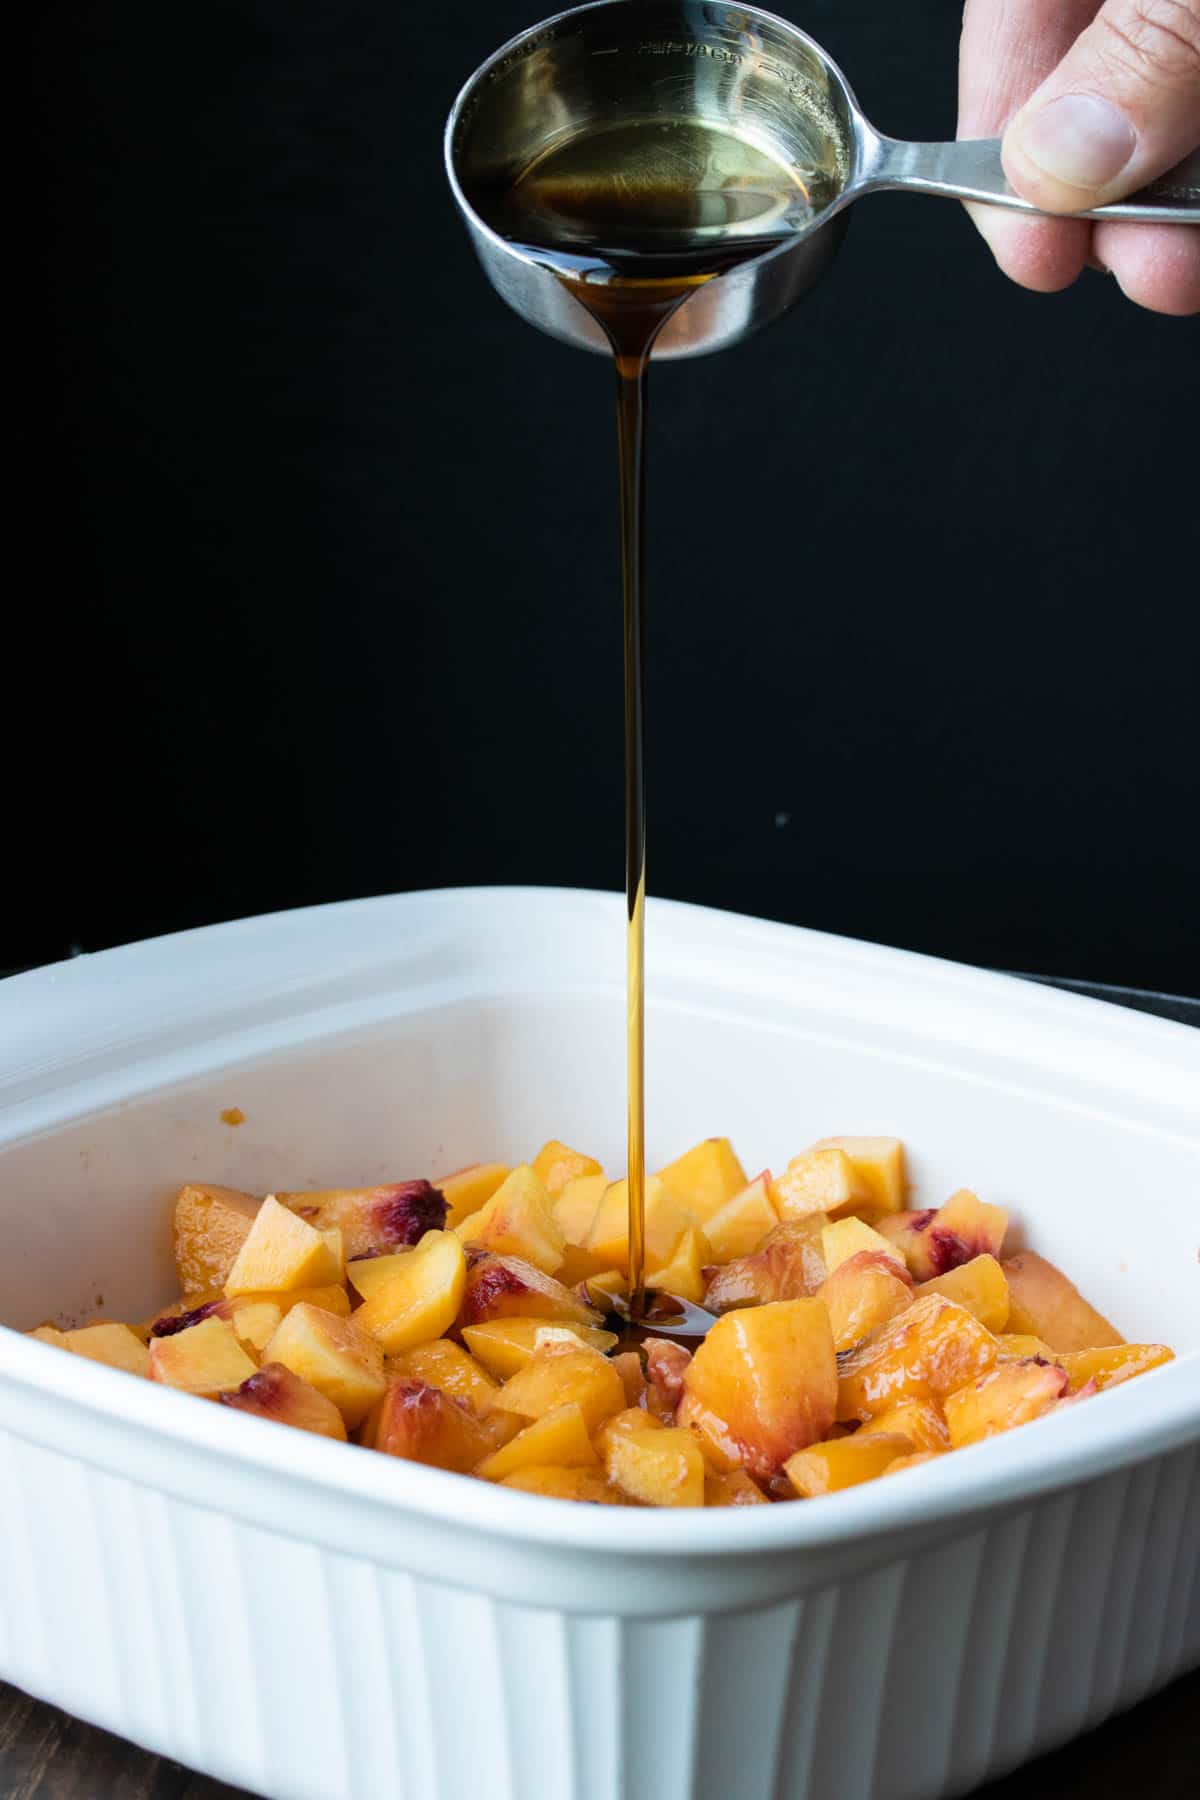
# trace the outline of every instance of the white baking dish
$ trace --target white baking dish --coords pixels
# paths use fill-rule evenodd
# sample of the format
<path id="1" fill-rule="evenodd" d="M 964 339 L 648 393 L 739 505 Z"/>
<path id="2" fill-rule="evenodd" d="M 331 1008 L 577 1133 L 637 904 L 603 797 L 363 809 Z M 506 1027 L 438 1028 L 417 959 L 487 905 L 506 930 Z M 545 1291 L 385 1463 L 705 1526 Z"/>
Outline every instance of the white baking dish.
<path id="1" fill-rule="evenodd" d="M 921 1203 L 967 1183 L 1031 1224 L 1031 1235 L 1131 1337 L 1172 1341 L 1181 1360 L 1092 1402 L 926 1468 L 826 1500 L 760 1510 L 664 1515 L 551 1502 L 320 1441 L 173 1394 L 0 1330 L 0 1675 L 136 1742 L 280 1800 L 479 1800 L 900 1800 L 960 1792 L 1125 1706 L 1200 1660 L 1200 1033 L 998 976 L 745 919 L 660 903 L 649 914 L 649 1118 L 654 1161 L 720 1130 L 758 1167 L 829 1131 L 894 1131 L 908 1141 Z M 110 952 L 0 983 L 0 1317 L 20 1328 L 65 1311 L 139 1316 L 172 1292 L 166 1201 L 184 1177 L 259 1189 L 371 1181 L 527 1153 L 553 1132 L 623 1164 L 621 907 L 615 897 L 505 890 L 420 894 L 248 921 Z"/>

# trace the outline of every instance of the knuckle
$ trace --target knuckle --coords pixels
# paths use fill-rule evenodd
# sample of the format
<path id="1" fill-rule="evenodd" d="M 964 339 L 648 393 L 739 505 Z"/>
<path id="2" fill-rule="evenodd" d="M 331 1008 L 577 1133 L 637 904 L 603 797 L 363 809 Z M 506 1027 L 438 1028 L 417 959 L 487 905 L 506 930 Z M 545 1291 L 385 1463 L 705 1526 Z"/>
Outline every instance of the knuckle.
<path id="1" fill-rule="evenodd" d="M 1107 7 L 1098 15 L 1097 24 L 1103 32 L 1101 54 L 1117 71 L 1154 86 L 1178 87 L 1182 81 L 1200 94 L 1200 7 L 1185 0 L 1125 0 L 1124 4 Z"/>

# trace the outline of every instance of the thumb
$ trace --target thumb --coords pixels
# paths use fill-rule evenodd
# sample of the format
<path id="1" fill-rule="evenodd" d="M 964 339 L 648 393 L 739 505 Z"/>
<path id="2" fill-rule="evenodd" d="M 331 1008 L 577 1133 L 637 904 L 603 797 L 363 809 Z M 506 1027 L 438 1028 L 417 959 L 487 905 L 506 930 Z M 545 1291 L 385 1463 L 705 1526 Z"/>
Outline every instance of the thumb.
<path id="1" fill-rule="evenodd" d="M 1082 211 L 1125 196 L 1172 167 L 1200 143 L 1200 0 L 1107 0 L 1059 64 L 1009 124 L 1003 143 L 1004 169 L 1016 191 L 1038 206 L 1053 212 Z"/>

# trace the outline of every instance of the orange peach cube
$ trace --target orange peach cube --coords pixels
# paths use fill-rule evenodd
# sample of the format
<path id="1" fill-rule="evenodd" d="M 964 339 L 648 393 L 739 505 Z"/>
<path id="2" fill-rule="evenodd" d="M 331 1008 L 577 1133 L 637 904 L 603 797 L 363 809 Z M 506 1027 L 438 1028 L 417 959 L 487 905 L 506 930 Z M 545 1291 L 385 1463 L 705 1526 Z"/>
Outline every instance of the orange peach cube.
<path id="1" fill-rule="evenodd" d="M 678 1424 L 694 1424 L 725 1459 L 763 1480 L 773 1477 L 792 1453 L 825 1436 L 833 1422 L 838 1389 L 836 1357 L 828 1313 L 818 1299 L 797 1299 L 734 1311 L 722 1316 L 701 1342 L 683 1376 L 683 1394 L 677 1412 Z"/>
<path id="2" fill-rule="evenodd" d="M 704 1229 L 714 1258 L 718 1264 L 750 1255 L 780 1222 L 771 1194 L 770 1172 L 763 1172 L 704 1222 Z"/>
<path id="3" fill-rule="evenodd" d="M 1072 1282 L 1053 1264 L 1032 1251 L 1024 1251 L 1003 1260 L 1002 1266 L 1009 1285 L 1010 1308 L 1008 1324 L 1012 1333 L 1036 1335 L 1058 1351 L 1075 1351 L 1123 1344 L 1122 1335 L 1084 1299 Z"/>
<path id="4" fill-rule="evenodd" d="M 720 1507 L 769 1504 L 767 1497 L 741 1467 L 724 1473 L 708 1468 L 705 1477 L 704 1504 L 709 1507 Z"/>
<path id="5" fill-rule="evenodd" d="M 320 1231 L 282 1205 L 274 1196 L 268 1196 L 261 1206 L 225 1282 L 225 1295 L 231 1298 L 259 1291 L 292 1289 L 341 1280 L 345 1267 Z"/>
<path id="6" fill-rule="evenodd" d="M 895 1318 L 875 1330 L 845 1356 L 839 1368 L 837 1414 L 840 1420 L 865 1419 L 906 1398 L 942 1398 L 995 1365 L 998 1353 L 997 1341 L 968 1311 L 938 1294 L 917 1300 Z"/>
<path id="7" fill-rule="evenodd" d="M 888 1136 L 835 1136 L 818 1140 L 813 1147 L 815 1151 L 834 1149 L 842 1151 L 849 1160 L 856 1179 L 870 1191 L 870 1210 L 884 1213 L 900 1211 L 904 1205 L 905 1183 L 904 1151 L 901 1140 Z"/>
<path id="8" fill-rule="evenodd" d="M 841 1353 L 850 1349 L 870 1333 L 907 1309 L 914 1299 L 912 1281 L 905 1267 L 891 1256 L 864 1249 L 839 1263 L 818 1291 L 818 1296 L 828 1312 L 836 1350 Z"/>
<path id="9" fill-rule="evenodd" d="M 353 1260 L 347 1266 L 346 1277 L 362 1299 L 368 1299 L 391 1279 L 399 1270 L 405 1258 L 412 1254 L 411 1248 L 396 1252 Z"/>
<path id="10" fill-rule="evenodd" d="M 824 1227 L 821 1234 L 822 1250 L 827 1271 L 831 1276 L 840 1264 L 859 1254 L 866 1252 L 887 1257 L 897 1263 L 907 1272 L 904 1256 L 890 1241 L 861 1220 L 853 1216 L 834 1221 Z"/>
<path id="11" fill-rule="evenodd" d="M 712 1261 L 712 1250 L 705 1234 L 697 1227 L 688 1227 L 679 1240 L 669 1262 L 647 1274 L 646 1283 L 648 1288 L 699 1305 L 704 1301 L 706 1286 L 703 1268 Z"/>
<path id="12" fill-rule="evenodd" d="M 498 1484 L 507 1488 L 548 1497 L 593 1504 L 622 1505 L 628 1503 L 625 1496 L 612 1486 L 603 1474 L 593 1468 L 571 1468 L 549 1465 L 520 1468 Z"/>
<path id="13" fill-rule="evenodd" d="M 649 1506 L 699 1507 L 705 1503 L 706 1464 L 695 1435 L 687 1428 L 665 1427 L 655 1430 L 637 1430 L 612 1434 L 606 1442 L 605 1467 L 609 1481 L 632 1499 Z"/>
<path id="14" fill-rule="evenodd" d="M 524 1368 L 503 1384 L 496 1402 L 504 1410 L 529 1419 L 537 1419 L 569 1402 L 577 1404 L 591 1434 L 605 1419 L 625 1408 L 625 1392 L 619 1375 L 604 1356 L 589 1348 L 552 1344 L 537 1350 Z"/>
<path id="15" fill-rule="evenodd" d="M 447 1205 L 447 1211 L 444 1228 L 453 1230 L 465 1218 L 481 1209 L 493 1195 L 510 1173 L 510 1166 L 500 1163 L 488 1163 L 471 1165 L 439 1179 L 433 1184 L 442 1195 Z"/>
<path id="16" fill-rule="evenodd" d="M 514 1169 L 482 1209 L 463 1220 L 455 1230 L 462 1242 L 482 1246 L 501 1255 L 513 1255 L 528 1261 L 548 1275 L 553 1275 L 562 1264 L 565 1240 L 552 1215 L 550 1196 L 540 1179 L 527 1164 Z"/>
<path id="17" fill-rule="evenodd" d="M 1122 1344 L 1122 1345 L 1055 1353 L 1054 1359 L 1068 1375 L 1069 1390 L 1073 1395 L 1093 1380 L 1100 1391 L 1120 1384 L 1129 1379 L 1174 1360 L 1173 1352 L 1162 1344 Z"/>
<path id="18" fill-rule="evenodd" d="M 856 1435 L 860 1438 L 877 1433 L 900 1434 L 909 1438 L 916 1450 L 933 1454 L 945 1453 L 951 1447 L 945 1416 L 939 1403 L 932 1399 L 906 1399 L 888 1407 L 865 1422 Z"/>
<path id="19" fill-rule="evenodd" d="M 186 1184 L 179 1190 L 174 1209 L 174 1255 L 179 1284 L 184 1296 L 223 1286 L 259 1210 L 260 1200 L 246 1192 L 205 1184 Z"/>
<path id="20" fill-rule="evenodd" d="M 593 1434 L 593 1444 L 602 1460 L 605 1456 L 610 1438 L 616 1435 L 623 1435 L 632 1431 L 651 1430 L 660 1430 L 665 1428 L 663 1421 L 655 1415 L 635 1405 L 624 1408 L 606 1418 Z"/>
<path id="21" fill-rule="evenodd" d="M 901 1457 L 889 1465 L 883 1472 L 885 1477 L 890 1477 L 908 1470 L 922 1467 L 935 1461 L 938 1453 L 932 1452 L 916 1452 L 910 1455 Z"/>
<path id="22" fill-rule="evenodd" d="M 223 1390 L 237 1388 L 256 1372 L 256 1365 L 240 1344 L 231 1326 L 225 1320 L 209 1317 L 196 1325 L 169 1337 L 154 1338 L 149 1345 L 148 1358 L 150 1379 L 203 1397 L 214 1398 Z"/>
<path id="23" fill-rule="evenodd" d="M 504 1380 L 516 1374 L 530 1362 L 538 1350 L 549 1347 L 586 1348 L 603 1353 L 614 1347 L 618 1341 L 614 1333 L 568 1321 L 555 1321 L 537 1318 L 512 1317 L 498 1319 L 463 1328 L 462 1336 L 473 1357 L 492 1375 Z"/>
<path id="24" fill-rule="evenodd" d="M 711 1138 L 697 1144 L 658 1172 L 658 1179 L 680 1199 L 699 1224 L 704 1225 L 711 1216 L 747 1186 L 747 1177 L 728 1138 Z"/>
<path id="25" fill-rule="evenodd" d="M 800 1498 L 811 1498 L 830 1494 L 878 1478 L 898 1457 L 912 1455 L 914 1447 L 911 1439 L 900 1433 L 875 1433 L 864 1437 L 861 1433 L 814 1444 L 795 1453 L 784 1465 L 785 1474 Z"/>
<path id="26" fill-rule="evenodd" d="M 586 1245 L 608 1184 L 603 1172 L 593 1175 L 580 1176 L 567 1182 L 553 1199 L 552 1210 L 554 1220 L 568 1248 L 580 1249 Z"/>
<path id="27" fill-rule="evenodd" d="M 126 1323 L 102 1323 L 63 1333 L 61 1346 L 75 1354 L 142 1377 L 149 1376 L 149 1356 L 146 1344 Z"/>
<path id="28" fill-rule="evenodd" d="M 984 1253 L 922 1284 L 917 1291 L 917 1297 L 936 1291 L 966 1308 L 993 1334 L 1002 1333 L 1008 1324 L 1010 1307 L 1008 1283 L 1002 1267 L 993 1255 Z"/>
<path id="29" fill-rule="evenodd" d="M 390 1280 L 351 1315 L 358 1328 L 374 1337 L 386 1353 L 393 1354 L 442 1335 L 454 1324 L 463 1298 L 466 1278 L 466 1263 L 462 1244 L 453 1232 L 431 1231 L 405 1259 Z"/>
<path id="30" fill-rule="evenodd" d="M 314 1306 L 303 1304 L 292 1308 L 269 1341 L 264 1359 L 287 1367 L 336 1404 L 349 1431 L 358 1426 L 386 1388 L 382 1351 L 378 1342 L 351 1319 L 339 1318 Z"/>
<path id="31" fill-rule="evenodd" d="M 499 1391 L 499 1384 L 482 1364 L 466 1349 L 449 1338 L 439 1338 L 385 1358 L 385 1373 L 389 1381 L 400 1378 L 416 1378 L 441 1389 L 468 1406 L 477 1417 L 485 1417 L 491 1412 Z"/>
<path id="32" fill-rule="evenodd" d="M 1069 1381 L 1065 1371 L 1054 1365 L 1016 1361 L 1002 1363 L 944 1397 L 944 1409 L 952 1447 L 957 1450 L 1027 1422 L 1047 1411 L 1065 1392 Z"/>
<path id="33" fill-rule="evenodd" d="M 840 1218 L 860 1208 L 867 1210 L 874 1200 L 874 1189 L 860 1174 L 845 1151 L 839 1147 L 823 1147 L 808 1150 L 791 1159 L 784 1171 L 772 1181 L 772 1197 L 782 1220 L 799 1220 L 816 1213 L 823 1213 L 829 1218 Z"/>
<path id="34" fill-rule="evenodd" d="M 551 1199 L 556 1199 L 568 1184 L 580 1178 L 603 1178 L 602 1166 L 596 1159 L 575 1150 L 557 1140 L 549 1140 L 540 1150 L 531 1165 L 533 1172 L 543 1183 Z"/>
<path id="35" fill-rule="evenodd" d="M 589 1437 L 586 1422 L 578 1404 L 567 1402 L 537 1418 L 502 1447 L 481 1461 L 474 1472 L 483 1479 L 498 1482 L 524 1468 L 549 1465 L 570 1468 L 595 1466 L 597 1459 Z"/>
<path id="36" fill-rule="evenodd" d="M 695 1216 L 683 1200 L 657 1177 L 647 1178 L 645 1190 L 645 1251 L 647 1262 L 652 1266 L 669 1261 L 684 1231 L 695 1222 Z M 588 1236 L 586 1248 L 600 1266 L 610 1266 L 628 1272 L 628 1183 L 623 1180 L 611 1184 L 604 1193 Z"/>

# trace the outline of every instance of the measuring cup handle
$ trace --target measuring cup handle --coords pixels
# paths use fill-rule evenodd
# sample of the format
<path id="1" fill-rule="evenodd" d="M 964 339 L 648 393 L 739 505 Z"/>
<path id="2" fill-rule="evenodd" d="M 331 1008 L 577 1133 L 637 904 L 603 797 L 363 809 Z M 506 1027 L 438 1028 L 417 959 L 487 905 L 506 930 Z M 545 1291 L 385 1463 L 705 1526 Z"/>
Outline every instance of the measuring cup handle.
<path id="1" fill-rule="evenodd" d="M 865 145 L 858 190 L 901 189 L 943 195 L 1036 214 L 1041 211 L 1017 195 L 1010 186 L 1002 168 L 999 138 L 936 143 L 906 142 L 875 135 Z M 1198 150 L 1162 177 L 1123 200 L 1071 216 L 1106 220 L 1175 223 L 1200 225 L 1200 154 Z"/>

